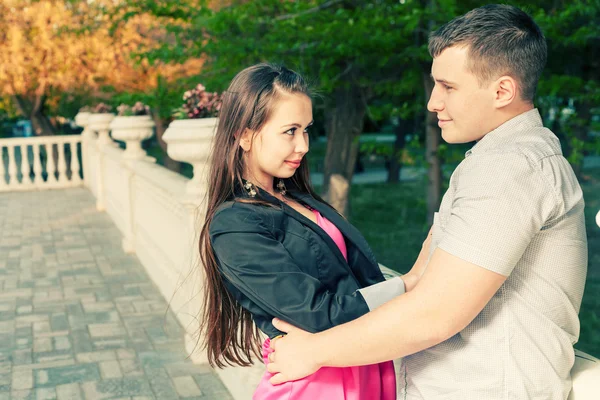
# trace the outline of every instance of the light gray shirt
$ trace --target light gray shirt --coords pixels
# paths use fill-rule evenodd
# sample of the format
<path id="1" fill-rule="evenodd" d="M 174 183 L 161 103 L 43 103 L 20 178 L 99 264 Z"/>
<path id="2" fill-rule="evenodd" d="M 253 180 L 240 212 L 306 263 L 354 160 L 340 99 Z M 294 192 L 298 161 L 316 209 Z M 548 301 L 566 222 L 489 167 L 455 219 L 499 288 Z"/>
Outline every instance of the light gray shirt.
<path id="1" fill-rule="evenodd" d="M 437 247 L 464 260 L 508 277 L 505 282 L 478 316 L 462 331 L 438 345 L 404 358 L 400 372 L 400 398 L 433 400 L 566 399 L 571 389 L 570 370 L 574 361 L 573 345 L 579 338 L 579 312 L 587 270 L 587 243 L 584 218 L 584 202 L 581 189 L 569 164 L 562 154 L 559 141 L 551 131 L 543 127 L 538 111 L 533 109 L 510 120 L 486 135 L 472 148 L 454 172 L 434 222 L 431 252 Z"/>

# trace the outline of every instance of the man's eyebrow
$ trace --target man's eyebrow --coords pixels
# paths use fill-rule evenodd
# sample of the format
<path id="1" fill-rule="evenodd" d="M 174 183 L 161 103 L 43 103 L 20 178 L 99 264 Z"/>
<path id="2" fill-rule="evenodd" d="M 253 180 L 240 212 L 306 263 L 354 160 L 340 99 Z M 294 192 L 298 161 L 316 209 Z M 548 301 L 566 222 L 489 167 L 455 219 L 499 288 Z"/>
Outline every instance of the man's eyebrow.
<path id="1" fill-rule="evenodd" d="M 454 82 L 451 82 L 444 79 L 435 79 L 431 73 L 430 74 L 431 79 L 435 81 L 436 82 L 444 84 L 453 86 L 456 85 Z"/>

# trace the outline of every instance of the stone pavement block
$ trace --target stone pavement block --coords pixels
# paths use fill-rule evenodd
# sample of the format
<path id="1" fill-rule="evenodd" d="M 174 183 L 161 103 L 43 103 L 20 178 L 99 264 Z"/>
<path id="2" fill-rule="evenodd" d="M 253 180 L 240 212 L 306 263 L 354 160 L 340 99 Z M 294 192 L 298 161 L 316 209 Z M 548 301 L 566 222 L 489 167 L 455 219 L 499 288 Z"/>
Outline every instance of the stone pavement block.
<path id="1" fill-rule="evenodd" d="M 135 359 L 123 359 L 119 361 L 120 369 L 122 373 L 125 377 L 142 376 L 144 373 L 139 362 Z"/>
<path id="2" fill-rule="evenodd" d="M 174 386 L 173 382 L 170 378 L 166 371 L 162 368 L 151 367 L 147 368 L 145 366 L 144 370 L 145 374 L 149 381 L 153 391 L 155 395 L 158 399 L 165 400 L 178 400 L 179 396 Z"/>
<path id="3" fill-rule="evenodd" d="M 194 380 L 191 376 L 181 376 L 173 378 L 174 385 L 179 396 L 184 398 L 196 396 L 201 396 L 202 393 Z"/>
<path id="4" fill-rule="evenodd" d="M 13 371 L 11 388 L 14 390 L 18 390 L 29 389 L 33 388 L 33 374 L 31 370 L 17 370 Z"/>
<path id="5" fill-rule="evenodd" d="M 36 390 L 36 400 L 55 400 L 57 399 L 56 392 L 54 388 L 39 388 L 37 389 Z"/>
<path id="6" fill-rule="evenodd" d="M 232 396 L 229 393 L 223 384 L 219 379 L 214 379 L 214 372 L 209 374 L 205 374 L 199 375 L 194 376 L 194 379 L 198 385 L 204 396 L 208 399 L 233 400 Z"/>
<path id="7" fill-rule="evenodd" d="M 94 349 L 89 334 L 86 330 L 72 330 L 71 332 L 72 346 L 74 351 L 78 353 L 81 352 L 90 352 Z"/>
<path id="8" fill-rule="evenodd" d="M 143 377 L 131 377 L 133 378 L 128 378 L 104 380 L 96 382 L 86 382 L 81 385 L 85 395 L 85 400 L 93 400 L 112 399 L 116 397 L 133 396 L 148 396 L 154 398 L 153 393 L 150 387 L 148 380 Z"/>
<path id="9" fill-rule="evenodd" d="M 200 375 L 208 373 L 213 373 L 211 367 L 207 364 L 193 364 L 189 362 L 177 362 L 179 363 L 166 364 L 165 368 L 171 377 L 189 376 L 196 375 Z"/>
<path id="10" fill-rule="evenodd" d="M 114 303 L 109 301 L 103 302 L 95 302 L 97 301 L 89 302 L 84 302 L 82 301 L 83 308 L 85 312 L 86 313 L 99 312 L 103 312 L 115 310 L 116 307 Z"/>
<path id="11" fill-rule="evenodd" d="M 52 331 L 62 331 L 67 330 L 69 329 L 69 325 L 67 317 L 65 313 L 56 313 L 51 315 L 50 323 Z"/>
<path id="12" fill-rule="evenodd" d="M 56 367 L 47 369 L 48 377 L 47 386 L 51 386 L 53 387 L 58 385 L 78 382 L 93 381 L 100 380 L 100 373 L 97 364 L 76 364 L 71 366 Z M 39 382 L 36 382 L 36 386 L 42 386 L 43 384 Z"/>
<path id="13" fill-rule="evenodd" d="M 62 362 L 67 362 L 71 364 L 73 363 L 73 359 L 71 351 L 54 351 L 47 353 L 38 353 L 34 354 L 34 362 L 37 363 L 32 365 L 44 365 L 49 363 Z"/>
<path id="14" fill-rule="evenodd" d="M 93 341 L 93 345 L 95 350 L 114 349 L 124 348 L 128 346 L 128 342 L 123 338 L 119 338 L 115 339 L 102 339 Z"/>
<path id="15" fill-rule="evenodd" d="M 109 361 L 116 360 L 116 353 L 112 350 L 106 350 L 104 351 L 99 351 L 82 353 L 78 353 L 76 356 L 77 361 L 80 363 L 88 363 L 104 361 Z"/>
<path id="16" fill-rule="evenodd" d="M 23 306 L 19 306 L 21 307 L 17 308 L 17 314 L 28 314 L 32 313 L 33 309 L 33 306 L 29 305 L 25 305 Z"/>
<path id="17" fill-rule="evenodd" d="M 32 350 L 30 347 L 29 349 L 15 350 L 13 353 L 12 360 L 13 358 L 13 364 L 16 365 L 31 364 L 32 362 Z"/>
<path id="18" fill-rule="evenodd" d="M 100 370 L 102 379 L 107 379 L 122 378 L 124 373 L 121 372 L 120 365 L 118 361 L 104 361 L 99 363 Z"/>
<path id="19" fill-rule="evenodd" d="M 34 353 L 47 352 L 49 352 L 53 350 L 52 338 L 45 338 L 35 338 L 34 340 L 34 344 L 33 349 Z"/>
<path id="20" fill-rule="evenodd" d="M 83 398 L 78 383 L 72 383 L 70 384 L 58 385 L 56 388 L 57 400 L 80 400 Z"/>
<path id="21" fill-rule="evenodd" d="M 29 390 L 13 390 L 11 393 L 11 399 L 14 400 L 35 400 L 35 395 L 33 390 L 31 389 L 27 389 Z"/>
<path id="22" fill-rule="evenodd" d="M 68 336 L 57 336 L 59 337 L 54 337 L 54 346 L 56 350 L 68 350 L 72 347 L 71 346 Z"/>
<path id="23" fill-rule="evenodd" d="M 136 352 L 130 349 L 118 349 L 117 351 L 117 355 L 118 359 L 131 359 L 136 358 Z"/>

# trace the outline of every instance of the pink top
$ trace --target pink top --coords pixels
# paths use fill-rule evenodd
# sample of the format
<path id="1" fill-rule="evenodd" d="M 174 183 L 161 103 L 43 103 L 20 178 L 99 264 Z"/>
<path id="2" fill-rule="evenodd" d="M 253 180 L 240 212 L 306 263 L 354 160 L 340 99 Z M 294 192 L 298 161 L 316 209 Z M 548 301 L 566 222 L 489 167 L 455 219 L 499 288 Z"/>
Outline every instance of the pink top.
<path id="1" fill-rule="evenodd" d="M 280 385 L 272 385 L 268 380 L 274 375 L 269 372 L 265 372 L 253 396 L 253 400 L 311 400 L 316 399 L 339 400 L 396 400 L 396 380 L 393 362 L 389 361 L 377 364 L 339 368 L 331 367 L 323 367 L 313 374 L 301 379 L 284 383 Z M 317 224 L 329 235 L 336 244 L 347 261 L 347 249 L 343 235 L 335 225 L 324 217 L 317 211 L 313 210 L 317 220 Z M 265 364 L 269 363 L 268 356 L 273 350 L 270 346 L 271 341 L 268 337 L 263 344 L 262 353 Z"/>
<path id="2" fill-rule="evenodd" d="M 313 209 L 312 210 L 316 217 L 317 221 L 317 225 L 323 229 L 332 239 L 338 247 L 347 262 L 347 250 L 345 241 L 343 235 L 335 225 L 327 219 L 322 216 L 318 211 Z"/>

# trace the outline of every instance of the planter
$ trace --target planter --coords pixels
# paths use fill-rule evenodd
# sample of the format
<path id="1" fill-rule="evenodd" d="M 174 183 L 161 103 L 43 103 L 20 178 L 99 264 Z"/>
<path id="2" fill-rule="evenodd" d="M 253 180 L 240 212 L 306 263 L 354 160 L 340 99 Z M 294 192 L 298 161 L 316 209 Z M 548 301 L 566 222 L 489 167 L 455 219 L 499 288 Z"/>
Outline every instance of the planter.
<path id="1" fill-rule="evenodd" d="M 126 149 L 123 156 L 128 159 L 142 159 L 146 157 L 146 153 L 142 148 L 142 142 L 152 137 L 154 133 L 154 129 L 155 123 L 149 115 L 143 116 L 118 116 L 113 119 L 109 126 L 111 131 L 111 135 L 114 140 L 122 141 L 126 143 Z"/>
<path id="2" fill-rule="evenodd" d="M 175 160 L 188 163 L 193 166 L 194 174 L 192 179 L 188 182 L 187 191 L 192 196 L 200 194 L 206 189 L 206 175 L 208 168 L 207 163 L 210 153 L 212 140 L 216 131 L 218 118 L 204 118 L 202 119 L 194 119 L 176 120 L 171 123 L 163 135 L 163 139 L 167 144 L 167 152 L 170 157 Z"/>
<path id="3" fill-rule="evenodd" d="M 88 123 L 88 128 L 92 131 L 98 133 L 98 145 L 108 145 L 112 143 L 112 141 L 109 136 L 110 124 L 116 115 L 109 113 L 93 113 L 89 116 Z"/>

